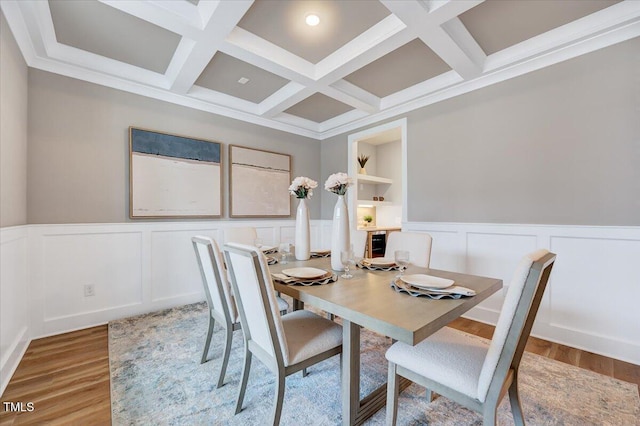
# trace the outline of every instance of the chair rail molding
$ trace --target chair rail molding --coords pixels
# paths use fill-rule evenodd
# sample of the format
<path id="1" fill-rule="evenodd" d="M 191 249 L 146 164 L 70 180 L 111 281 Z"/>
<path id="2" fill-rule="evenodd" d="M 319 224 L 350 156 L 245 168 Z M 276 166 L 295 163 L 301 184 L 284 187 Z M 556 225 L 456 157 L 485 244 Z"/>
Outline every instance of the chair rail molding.
<path id="1" fill-rule="evenodd" d="M 640 227 L 506 224 L 408 222 L 402 227 L 405 231 L 428 232 L 433 238 L 431 268 L 502 278 L 505 286 L 502 292 L 497 293 L 469 312 L 465 317 L 491 324 L 496 323 L 512 275 L 521 256 L 537 248 L 545 248 L 557 254 L 557 259 L 532 332 L 537 337 L 640 365 L 640 312 L 637 308 L 637 302 L 640 298 L 640 268 L 636 267 L 640 255 Z"/>

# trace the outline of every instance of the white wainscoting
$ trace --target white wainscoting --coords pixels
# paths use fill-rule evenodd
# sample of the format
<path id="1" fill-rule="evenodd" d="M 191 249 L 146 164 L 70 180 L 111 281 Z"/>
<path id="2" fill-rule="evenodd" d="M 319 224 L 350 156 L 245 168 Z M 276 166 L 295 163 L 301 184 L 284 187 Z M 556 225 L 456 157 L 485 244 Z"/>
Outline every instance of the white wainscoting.
<path id="1" fill-rule="evenodd" d="M 29 231 L 31 259 L 28 263 L 32 273 L 29 282 L 31 325 L 31 338 L 46 336 L 105 323 L 110 320 L 204 300 L 202 285 L 190 238 L 195 235 L 207 235 L 222 242 L 223 228 L 237 226 L 255 226 L 265 245 L 294 240 L 295 220 L 256 220 L 252 221 L 156 222 L 107 224 L 31 225 Z M 330 244 L 322 241 L 323 235 L 330 236 L 330 232 L 324 232 L 321 221 L 311 221 L 312 245 L 326 248 Z M 84 285 L 94 285 L 95 296 L 84 297 Z"/>
<path id="2" fill-rule="evenodd" d="M 23 226 L 0 228 L 0 360 L 0 394 L 3 392 L 18 364 L 27 348 L 30 341 L 29 307 L 28 288 L 28 226 Z"/>
<path id="3" fill-rule="evenodd" d="M 640 227 L 612 227 L 445 223 L 425 223 L 409 222 L 402 228 L 408 231 L 427 232 L 433 236 L 431 267 L 501 278 L 505 284 L 504 289 L 468 313 L 467 317 L 495 325 L 512 272 L 523 255 L 537 248 L 546 248 L 558 255 L 532 334 L 542 338 L 640 365 Z"/>
<path id="4" fill-rule="evenodd" d="M 0 385 L 3 390 L 31 339 L 106 323 L 110 320 L 204 300 L 199 274 L 190 240 L 193 235 L 204 234 L 222 241 L 222 229 L 235 226 L 255 226 L 265 245 L 294 240 L 294 220 L 270 220 L 233 221 L 221 220 L 196 222 L 150 222 L 115 224 L 32 225 L 1 229 L 1 342 Z M 436 223 L 409 222 L 402 229 L 429 233 L 434 237 L 431 267 L 503 278 L 506 288 L 470 312 L 467 317 L 489 323 L 496 322 L 509 279 L 522 255 L 536 248 L 547 248 L 559 255 L 534 328 L 533 335 L 640 365 L 640 228 Z M 330 248 L 331 220 L 311 221 L 312 248 Z M 84 297 L 85 284 L 95 285 L 95 296 Z"/>

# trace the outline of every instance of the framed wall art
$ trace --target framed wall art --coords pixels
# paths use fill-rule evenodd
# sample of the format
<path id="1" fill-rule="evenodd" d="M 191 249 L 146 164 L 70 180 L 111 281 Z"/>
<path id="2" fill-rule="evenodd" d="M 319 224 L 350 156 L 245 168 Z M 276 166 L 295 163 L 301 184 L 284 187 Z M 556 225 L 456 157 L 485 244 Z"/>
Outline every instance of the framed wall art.
<path id="1" fill-rule="evenodd" d="M 130 143 L 130 218 L 217 218 L 221 216 L 222 205 L 221 186 L 221 143 L 129 127 Z"/>
<path id="2" fill-rule="evenodd" d="M 230 167 L 230 217 L 290 217 L 290 195 L 288 189 L 290 182 L 291 159 L 290 155 L 231 145 L 229 149 Z"/>

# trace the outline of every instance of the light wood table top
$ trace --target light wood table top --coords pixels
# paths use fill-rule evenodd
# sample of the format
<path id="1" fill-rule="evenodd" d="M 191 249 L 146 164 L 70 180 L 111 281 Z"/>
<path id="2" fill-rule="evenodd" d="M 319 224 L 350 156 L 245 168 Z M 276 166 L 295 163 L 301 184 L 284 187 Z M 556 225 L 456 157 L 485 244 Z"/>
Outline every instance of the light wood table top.
<path id="1" fill-rule="evenodd" d="M 397 340 L 413 345 L 421 341 L 484 300 L 502 287 L 502 280 L 433 269 L 426 269 L 409 266 L 405 274 L 422 273 L 452 279 L 459 285 L 476 290 L 476 296 L 457 299 L 445 299 L 435 300 L 424 297 L 413 297 L 404 293 L 398 293 L 390 287 L 391 280 L 397 275 L 397 271 L 372 271 L 352 267 L 354 277 L 350 279 L 339 278 L 335 283 L 311 286 L 287 285 L 274 282 L 276 290 L 299 300 Z M 284 269 L 299 267 L 315 267 L 331 271 L 330 258 L 319 258 L 306 261 L 291 261 L 283 265 L 279 263 L 270 267 L 271 272 L 279 272 Z"/>

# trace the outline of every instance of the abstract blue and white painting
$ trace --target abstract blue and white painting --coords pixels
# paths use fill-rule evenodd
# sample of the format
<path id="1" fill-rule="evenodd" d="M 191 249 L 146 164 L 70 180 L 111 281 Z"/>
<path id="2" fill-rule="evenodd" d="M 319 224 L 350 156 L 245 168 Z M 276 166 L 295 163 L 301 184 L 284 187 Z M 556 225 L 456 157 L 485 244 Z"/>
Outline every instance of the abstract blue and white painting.
<path id="1" fill-rule="evenodd" d="M 130 218 L 182 217 L 221 217 L 221 147 L 220 143 L 144 130 L 130 127 Z"/>
<path id="2" fill-rule="evenodd" d="M 230 217 L 258 217 L 269 216 L 286 217 L 290 216 L 290 195 L 288 189 L 290 182 L 290 159 L 289 155 L 231 145 L 230 150 L 230 160 L 231 164 L 230 171 Z"/>

